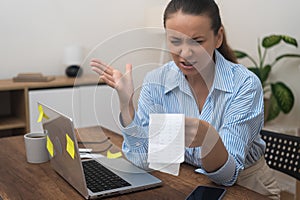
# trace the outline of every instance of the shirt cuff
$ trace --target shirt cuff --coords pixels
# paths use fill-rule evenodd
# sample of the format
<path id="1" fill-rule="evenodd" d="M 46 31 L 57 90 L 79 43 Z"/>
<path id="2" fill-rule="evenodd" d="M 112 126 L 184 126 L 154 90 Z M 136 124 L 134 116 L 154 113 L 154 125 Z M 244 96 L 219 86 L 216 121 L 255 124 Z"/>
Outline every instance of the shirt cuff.
<path id="1" fill-rule="evenodd" d="M 135 125 L 139 123 L 136 122 L 136 117 L 135 115 L 133 120 L 128 126 L 124 127 L 123 125 L 123 121 L 120 113 L 119 115 L 119 120 L 121 127 L 122 132 L 124 140 L 125 143 L 132 148 L 138 148 L 148 142 L 148 139 L 146 133 L 145 135 L 145 131 L 142 127 Z"/>
<path id="2" fill-rule="evenodd" d="M 215 183 L 227 186 L 233 185 L 235 181 L 234 177 L 235 173 L 236 165 L 235 160 L 232 155 L 229 154 L 228 159 L 224 165 L 219 169 L 217 171 L 213 172 L 210 173 L 201 168 L 194 170 L 197 172 L 205 175 L 209 178 Z"/>

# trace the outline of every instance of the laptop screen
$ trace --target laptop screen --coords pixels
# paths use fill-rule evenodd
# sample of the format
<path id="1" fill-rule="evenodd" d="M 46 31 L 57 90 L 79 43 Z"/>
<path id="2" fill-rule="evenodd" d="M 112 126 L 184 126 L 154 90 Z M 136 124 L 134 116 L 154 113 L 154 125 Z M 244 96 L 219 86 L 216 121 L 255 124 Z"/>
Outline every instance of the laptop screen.
<path id="1" fill-rule="evenodd" d="M 74 131 L 72 120 L 64 115 L 53 110 L 46 106 L 39 103 L 39 106 L 41 106 L 45 116 L 42 120 L 43 129 L 48 135 L 47 143 L 52 143 L 53 157 L 51 156 L 50 162 L 53 169 L 59 174 L 80 193 L 85 197 L 88 197 L 88 191 L 86 186 L 86 182 L 84 177 L 83 170 L 78 150 L 78 146 L 76 137 Z"/>

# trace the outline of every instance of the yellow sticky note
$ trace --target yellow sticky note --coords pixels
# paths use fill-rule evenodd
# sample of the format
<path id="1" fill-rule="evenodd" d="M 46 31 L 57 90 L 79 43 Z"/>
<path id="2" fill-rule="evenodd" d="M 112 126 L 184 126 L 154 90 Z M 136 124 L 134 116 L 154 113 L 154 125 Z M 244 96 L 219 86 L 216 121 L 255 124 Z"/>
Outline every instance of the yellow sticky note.
<path id="1" fill-rule="evenodd" d="M 66 142 L 67 140 L 66 151 L 68 152 L 72 159 L 74 159 L 75 155 L 75 151 L 74 144 L 73 140 L 70 138 L 68 134 L 66 134 Z"/>
<path id="2" fill-rule="evenodd" d="M 39 116 L 37 122 L 41 122 L 43 117 L 47 119 L 49 119 L 49 117 L 44 113 L 42 105 L 40 105 L 38 106 Z"/>
<path id="3" fill-rule="evenodd" d="M 48 136 L 47 137 L 47 149 L 49 153 L 51 156 L 52 158 L 54 155 L 54 151 L 53 144 Z"/>
<path id="4" fill-rule="evenodd" d="M 108 149 L 107 154 L 107 158 L 113 159 L 118 158 L 122 156 L 122 153 L 121 152 L 113 153 L 111 153 Z"/>

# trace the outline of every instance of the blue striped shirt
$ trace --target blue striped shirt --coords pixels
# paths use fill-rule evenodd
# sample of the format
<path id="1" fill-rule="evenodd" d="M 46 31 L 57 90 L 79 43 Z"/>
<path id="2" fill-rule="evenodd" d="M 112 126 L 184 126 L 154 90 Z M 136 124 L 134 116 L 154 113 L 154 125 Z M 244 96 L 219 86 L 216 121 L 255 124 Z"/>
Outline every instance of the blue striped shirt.
<path id="1" fill-rule="evenodd" d="M 144 80 L 143 86 L 139 97 L 138 108 L 131 124 L 122 128 L 124 139 L 122 148 L 124 153 L 128 159 L 138 166 L 147 169 L 148 135 L 149 113 L 181 113 L 188 117 L 192 117 L 207 121 L 217 130 L 229 154 L 227 162 L 221 168 L 214 172 L 210 173 L 206 172 L 201 166 L 201 158 L 200 160 L 201 147 L 191 148 L 185 148 L 185 162 L 193 165 L 200 169 L 195 170 L 206 175 L 216 183 L 228 186 L 233 185 L 236 181 L 240 171 L 252 165 L 263 156 L 265 148 L 265 144 L 260 137 L 259 133 L 263 125 L 263 93 L 260 81 L 255 75 L 242 65 L 232 63 L 228 61 L 216 50 L 215 55 L 216 60 L 214 81 L 200 114 L 197 104 L 186 79 L 184 75 L 173 61 L 167 63 L 163 66 L 152 71 L 147 74 Z"/>

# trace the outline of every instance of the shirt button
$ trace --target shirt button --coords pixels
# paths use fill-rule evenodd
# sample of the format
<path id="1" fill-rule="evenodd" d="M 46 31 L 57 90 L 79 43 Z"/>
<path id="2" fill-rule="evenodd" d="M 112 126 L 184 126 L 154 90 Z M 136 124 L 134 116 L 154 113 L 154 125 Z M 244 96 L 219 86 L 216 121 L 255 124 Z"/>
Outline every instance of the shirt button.
<path id="1" fill-rule="evenodd" d="M 140 145 L 139 141 L 138 143 L 137 141 L 135 144 L 136 147 L 139 147 Z"/>

